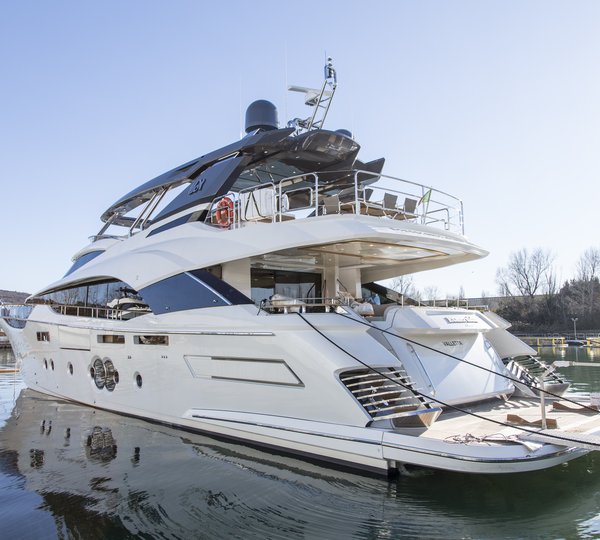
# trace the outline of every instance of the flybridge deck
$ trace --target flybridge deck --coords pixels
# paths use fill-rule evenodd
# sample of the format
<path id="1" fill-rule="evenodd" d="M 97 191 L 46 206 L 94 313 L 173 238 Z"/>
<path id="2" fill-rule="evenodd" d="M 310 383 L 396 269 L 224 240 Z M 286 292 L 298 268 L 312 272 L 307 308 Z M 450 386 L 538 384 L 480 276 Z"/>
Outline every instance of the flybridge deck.
<path id="1" fill-rule="evenodd" d="M 344 214 L 366 215 L 390 220 L 405 221 L 439 228 L 446 231 L 463 234 L 464 228 L 462 202 L 457 198 L 424 185 L 365 170 L 350 170 L 334 173 L 326 172 L 322 173 L 314 172 L 276 179 L 271 172 L 266 180 L 238 190 L 235 185 L 225 194 L 218 196 L 207 202 L 200 202 L 191 206 L 180 203 L 183 210 L 171 214 L 157 228 L 151 227 L 161 220 L 160 203 L 173 187 L 162 187 L 149 199 L 135 219 L 117 214 L 107 224 L 129 225 L 130 233 L 151 228 L 151 235 L 184 223 L 198 221 L 224 229 L 234 229 L 257 223 L 273 223 L 325 215 Z M 189 181 L 183 193 L 192 196 L 199 190 L 199 180 Z M 100 238 L 105 234 L 106 227 L 95 237 Z"/>
<path id="2" fill-rule="evenodd" d="M 454 233 L 464 234 L 462 201 L 452 195 L 425 185 L 382 174 L 385 158 L 364 162 L 358 158 L 360 147 L 348 130 L 329 131 L 322 128 L 337 85 L 335 71 L 329 61 L 325 70 L 325 80 L 321 89 L 290 86 L 290 90 L 305 92 L 305 105 L 315 108 L 314 112 L 304 120 L 295 118 L 284 128 L 278 128 L 277 109 L 269 102 L 260 99 L 250 105 L 246 114 L 246 135 L 240 140 L 175 168 L 136 188 L 121 198 L 102 214 L 101 218 L 105 225 L 95 238 L 103 238 L 111 226 L 128 227 L 130 234 L 151 228 L 160 231 L 182 223 L 199 221 L 222 228 L 233 229 L 256 223 L 272 223 L 332 214 L 355 214 L 395 220 L 409 221 L 441 228 Z"/>

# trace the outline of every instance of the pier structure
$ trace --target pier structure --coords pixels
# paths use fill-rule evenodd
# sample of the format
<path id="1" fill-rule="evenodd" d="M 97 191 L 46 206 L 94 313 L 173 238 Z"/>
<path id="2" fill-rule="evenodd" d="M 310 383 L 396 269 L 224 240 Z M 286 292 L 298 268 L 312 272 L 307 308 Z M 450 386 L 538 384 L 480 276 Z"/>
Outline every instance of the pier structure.
<path id="1" fill-rule="evenodd" d="M 532 347 L 540 348 L 543 347 L 550 347 L 557 348 L 570 346 L 574 346 L 594 348 L 600 348 L 600 336 L 581 336 L 576 339 L 569 336 L 525 336 L 519 335 L 518 337 L 527 344 Z"/>
<path id="2" fill-rule="evenodd" d="M 565 337 L 561 336 L 520 336 L 518 337 L 528 345 L 539 348 L 542 347 L 566 347 L 567 345 Z"/>

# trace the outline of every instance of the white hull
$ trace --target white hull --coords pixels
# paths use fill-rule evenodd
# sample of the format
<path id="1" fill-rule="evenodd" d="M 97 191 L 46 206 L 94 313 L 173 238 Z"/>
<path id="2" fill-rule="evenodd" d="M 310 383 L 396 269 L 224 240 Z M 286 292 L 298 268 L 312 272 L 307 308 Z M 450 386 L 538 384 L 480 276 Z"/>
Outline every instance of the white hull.
<path id="1" fill-rule="evenodd" d="M 559 445 L 498 444 L 487 442 L 457 444 L 447 438 L 468 432 L 481 438 L 499 433 L 515 438 L 520 433 L 517 428 L 503 427 L 445 412 L 430 429 L 409 428 L 397 429 L 369 426 L 370 417 L 335 376 L 339 371 L 353 367 L 354 361 L 315 333 L 296 313 L 271 317 L 258 316 L 252 307 L 213 308 L 202 330 L 186 325 L 196 316 L 192 313 L 163 316 L 160 322 L 151 316 L 118 322 L 69 317 L 69 327 L 64 326 L 66 318 L 41 305 L 34 310 L 24 330 L 9 329 L 11 336 L 23 336 L 18 352 L 26 385 L 40 392 L 99 408 L 175 426 L 359 468 L 385 472 L 406 464 L 473 473 L 507 473 L 542 469 L 581 456 L 588 451 Z M 335 314 L 319 314 L 309 318 L 329 336 L 342 335 L 351 354 L 379 360 L 371 366 L 381 368 L 398 360 L 368 335 L 366 328 Z M 111 360 L 119 374 L 114 390 L 96 387 L 90 371 L 95 359 Z M 493 405 L 478 405 L 483 414 L 502 422 L 511 407 L 497 400 Z M 135 335 L 150 335 L 156 335 L 168 336 L 169 346 L 135 343 Z M 540 406 L 522 402 L 518 414 L 537 418 Z M 99 343 L 99 335 L 124 335 L 124 343 Z M 49 341 L 34 341 L 39 331 L 49 331 Z M 577 415 L 564 413 L 562 423 L 579 421 Z M 587 431 L 600 430 L 600 422 L 592 421 Z M 30 342 L 38 343 L 36 348 L 23 349 Z M 141 388 L 136 376 L 142 375 Z"/>

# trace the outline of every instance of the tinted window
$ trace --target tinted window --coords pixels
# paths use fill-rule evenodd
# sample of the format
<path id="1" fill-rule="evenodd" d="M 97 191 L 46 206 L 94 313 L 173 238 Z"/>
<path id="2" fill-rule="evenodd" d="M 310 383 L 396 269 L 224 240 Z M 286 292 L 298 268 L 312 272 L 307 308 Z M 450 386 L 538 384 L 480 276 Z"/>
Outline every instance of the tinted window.
<path id="1" fill-rule="evenodd" d="M 230 303 L 235 305 L 240 304 L 249 304 L 253 303 L 252 300 L 230 285 L 219 278 L 216 270 L 221 271 L 220 267 L 211 267 L 213 268 L 191 271 L 190 273 L 199 279 L 226 299 Z"/>
<path id="2" fill-rule="evenodd" d="M 109 283 L 98 283 L 98 284 L 90 285 L 88 288 L 88 305 L 94 307 L 106 307 L 109 301 L 108 294 Z"/>
<path id="3" fill-rule="evenodd" d="M 85 254 L 78 258 L 69 269 L 65 275 L 65 277 L 81 267 L 99 255 L 104 252 L 101 250 L 99 251 L 93 251 Z"/>
<path id="4" fill-rule="evenodd" d="M 253 303 L 250 299 L 206 270 L 197 270 L 176 275 L 139 290 L 140 294 L 156 314 L 199 308 L 213 307 Z"/>
<path id="5" fill-rule="evenodd" d="M 45 303 L 75 306 L 82 306 L 104 308 L 110 307 L 112 308 L 121 306 L 123 310 L 127 304 L 126 300 L 130 300 L 137 305 L 143 303 L 138 293 L 130 287 L 127 283 L 115 280 L 100 282 L 78 287 L 74 287 L 61 290 L 42 295 L 31 299 L 31 303 Z M 120 301 L 117 306 L 116 301 Z"/>
<path id="6" fill-rule="evenodd" d="M 85 306 L 87 297 L 87 287 L 77 287 L 75 288 L 71 288 L 56 292 L 51 294 L 52 297 L 52 301 L 61 304 L 77 306 Z"/>

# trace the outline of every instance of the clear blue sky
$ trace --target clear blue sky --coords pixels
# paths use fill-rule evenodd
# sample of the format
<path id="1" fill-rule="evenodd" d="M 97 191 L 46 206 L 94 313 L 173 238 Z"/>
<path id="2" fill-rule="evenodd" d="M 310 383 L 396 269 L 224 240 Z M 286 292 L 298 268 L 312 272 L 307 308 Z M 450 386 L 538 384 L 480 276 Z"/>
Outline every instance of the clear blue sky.
<path id="1" fill-rule="evenodd" d="M 221 1 L 102 1 L 0 1 L 1 114 L 0 129 L 1 242 L 0 288 L 34 292 L 64 274 L 72 257 L 100 227 L 99 215 L 119 197 L 137 185 L 177 165 L 238 138 L 240 131 L 240 111 L 256 98 L 268 98 L 279 106 L 281 120 L 305 114 L 300 98 L 285 92 L 285 84 L 320 85 L 325 52 L 333 56 L 340 83 L 327 127 L 352 129 L 366 159 L 387 157 L 386 173 L 428 184 L 458 196 L 464 200 L 467 236 L 490 251 L 488 259 L 417 276 L 417 286 L 437 285 L 441 293 L 456 294 L 462 285 L 469 296 L 495 292 L 495 269 L 505 264 L 512 250 L 547 246 L 556 254 L 556 267 L 563 280 L 572 276 L 576 259 L 588 246 L 600 247 L 598 211 L 600 192 L 600 1 L 335 1 L 321 2 Z"/>

